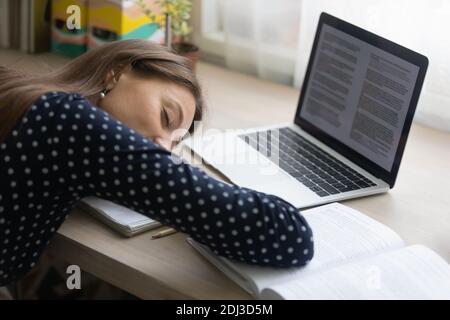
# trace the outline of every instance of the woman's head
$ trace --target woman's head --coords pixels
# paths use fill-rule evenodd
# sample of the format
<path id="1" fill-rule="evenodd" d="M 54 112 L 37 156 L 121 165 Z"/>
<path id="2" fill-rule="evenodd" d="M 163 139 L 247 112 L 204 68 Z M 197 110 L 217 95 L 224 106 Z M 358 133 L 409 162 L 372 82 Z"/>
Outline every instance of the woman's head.
<path id="1" fill-rule="evenodd" d="M 23 75 L 5 68 L 0 68 L 0 142 L 5 137 L 12 127 L 38 97 L 46 91 L 55 91 L 78 92 L 86 97 L 94 104 L 103 109 L 133 129 L 167 148 L 171 148 L 174 140 L 180 139 L 184 132 L 193 130 L 193 122 L 201 120 L 204 106 L 200 87 L 188 60 L 169 51 L 164 47 L 145 40 L 126 40 L 106 44 L 90 51 L 73 60 L 64 67 L 46 75 L 36 76 Z"/>
<path id="2" fill-rule="evenodd" d="M 151 73 L 140 70 L 135 67 L 127 67 L 118 74 L 111 73 L 108 79 L 105 96 L 99 99 L 95 104 L 144 136 L 149 138 L 170 150 L 174 145 L 191 126 L 196 115 L 196 100 L 191 91 L 186 87 L 169 79 L 159 76 L 150 76 Z"/>

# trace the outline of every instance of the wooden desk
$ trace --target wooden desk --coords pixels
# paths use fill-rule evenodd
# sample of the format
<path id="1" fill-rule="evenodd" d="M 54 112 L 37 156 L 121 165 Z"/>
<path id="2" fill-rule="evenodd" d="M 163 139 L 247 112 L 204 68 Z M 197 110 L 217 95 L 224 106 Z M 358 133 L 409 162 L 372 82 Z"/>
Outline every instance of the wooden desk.
<path id="1" fill-rule="evenodd" d="M 184 241 L 185 235 L 180 233 L 166 238 L 151 240 L 152 231 L 127 240 L 77 208 L 68 218 L 58 232 L 49 249 L 57 256 L 79 266 L 86 271 L 141 298 L 248 299 L 249 295 L 212 266 Z M 450 262 L 450 135 L 414 123 L 406 148 L 396 187 L 388 193 L 344 202 L 392 228 L 409 244 L 420 243 L 432 248 Z M 293 120 L 299 90 L 270 83 L 202 63 L 197 67 L 209 104 L 205 128 L 243 128 Z M 0 50 L 0 62 L 9 57 L 11 63 L 37 70 L 33 59 L 43 59 L 41 63 L 47 70 L 48 65 L 59 65 L 64 61 L 50 55 L 34 57 L 17 55 L 13 58 Z"/>

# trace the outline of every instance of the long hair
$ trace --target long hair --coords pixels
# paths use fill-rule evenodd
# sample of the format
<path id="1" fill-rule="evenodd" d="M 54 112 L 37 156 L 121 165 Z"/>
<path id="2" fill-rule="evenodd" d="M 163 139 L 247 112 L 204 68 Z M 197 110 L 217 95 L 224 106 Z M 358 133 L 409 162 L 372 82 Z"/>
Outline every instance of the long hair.
<path id="1" fill-rule="evenodd" d="M 169 51 L 166 47 L 144 40 L 132 39 L 108 43 L 87 52 L 70 62 L 63 67 L 47 74 L 39 75 L 31 75 L 0 66 L 0 143 L 4 140 L 16 124 L 40 96 L 46 92 L 53 91 L 64 91 L 70 93 L 79 93 L 89 99 L 99 95 L 106 87 L 107 74 L 111 71 L 120 72 L 123 67 L 131 66 L 133 70 L 150 77 L 161 77 L 167 80 L 172 81 L 188 89 L 194 96 L 196 103 L 194 121 L 201 120 L 204 109 L 201 89 L 189 60 Z M 194 130 L 192 125 L 188 132 Z"/>

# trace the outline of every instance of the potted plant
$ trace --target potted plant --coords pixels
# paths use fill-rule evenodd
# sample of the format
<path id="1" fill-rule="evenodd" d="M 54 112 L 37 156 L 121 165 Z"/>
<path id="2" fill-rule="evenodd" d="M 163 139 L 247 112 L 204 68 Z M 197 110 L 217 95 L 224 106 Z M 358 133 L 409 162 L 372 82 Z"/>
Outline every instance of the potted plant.
<path id="1" fill-rule="evenodd" d="M 191 0 L 155 0 L 155 3 L 161 7 L 161 14 L 154 13 L 147 5 L 144 0 L 136 0 L 143 10 L 146 15 L 150 18 L 151 22 L 155 22 L 165 29 L 166 36 L 165 41 L 167 46 L 177 53 L 190 59 L 194 68 L 200 56 L 200 51 L 197 46 L 187 41 L 187 37 L 192 32 L 192 28 L 189 25 L 189 20 L 191 16 L 192 6 Z"/>

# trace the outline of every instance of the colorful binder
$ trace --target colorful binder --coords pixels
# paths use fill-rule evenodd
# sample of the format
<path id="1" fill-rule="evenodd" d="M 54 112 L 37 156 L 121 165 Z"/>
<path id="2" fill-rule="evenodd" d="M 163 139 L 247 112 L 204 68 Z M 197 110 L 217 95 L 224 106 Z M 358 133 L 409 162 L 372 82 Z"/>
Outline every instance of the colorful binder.
<path id="1" fill-rule="evenodd" d="M 54 0 L 52 3 L 52 18 L 51 35 L 52 33 L 51 47 L 52 51 L 58 53 L 71 57 L 76 57 L 83 53 L 87 50 L 87 36 L 88 0 Z M 68 11 L 69 6 L 77 6 L 80 10 L 79 20 L 81 28 L 70 30 L 67 26 L 67 20 L 75 11 Z M 92 2 L 97 2 L 96 0 Z"/>

